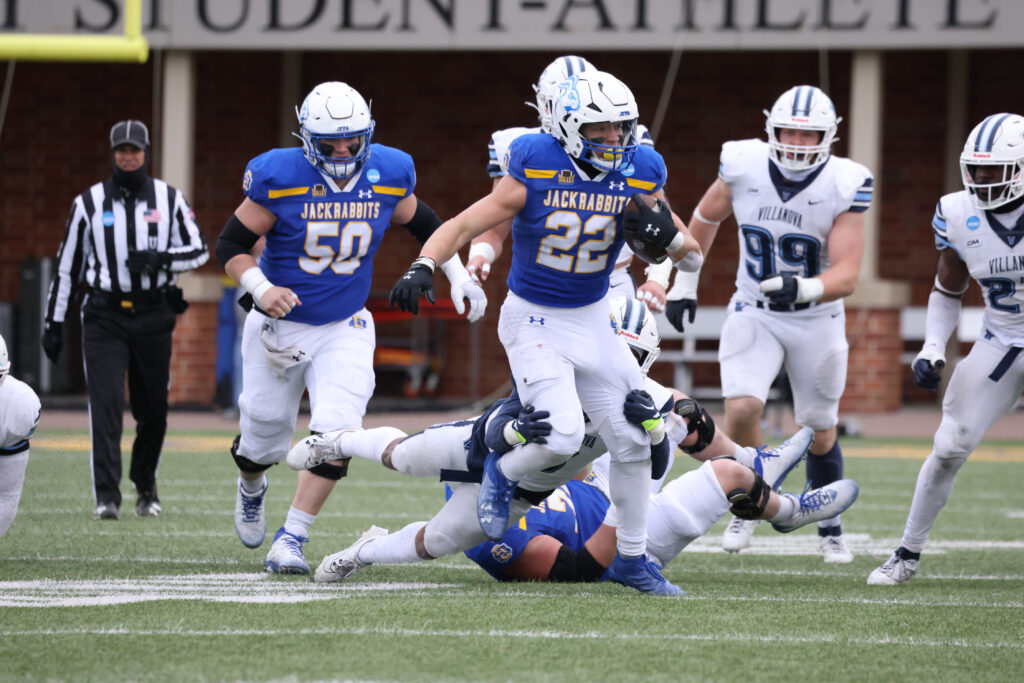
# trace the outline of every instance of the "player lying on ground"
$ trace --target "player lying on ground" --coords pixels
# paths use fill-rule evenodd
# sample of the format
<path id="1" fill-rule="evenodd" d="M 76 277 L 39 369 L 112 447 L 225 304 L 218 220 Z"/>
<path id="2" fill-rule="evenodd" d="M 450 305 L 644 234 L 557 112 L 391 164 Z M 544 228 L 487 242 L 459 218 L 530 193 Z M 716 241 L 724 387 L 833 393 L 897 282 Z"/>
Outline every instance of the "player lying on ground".
<path id="1" fill-rule="evenodd" d="M 315 577 L 322 582 L 343 580 L 368 563 L 412 563 L 467 549 L 486 540 L 476 521 L 471 502 L 478 486 L 480 466 L 489 449 L 508 450 L 515 443 L 543 439 L 551 427 L 544 422 L 546 415 L 521 408 L 516 391 L 477 419 L 437 425 L 409 438 L 393 427 L 308 437 L 293 448 L 287 461 L 294 467 L 311 466 L 340 454 L 376 460 L 393 469 L 417 476 L 438 476 L 456 483 L 450 500 L 430 522 L 416 522 L 389 536 L 380 528 L 372 527 L 354 546 L 324 559 Z M 650 426 L 655 450 L 672 451 L 682 441 L 684 450 L 701 460 L 724 453 L 736 459 L 707 464 L 708 472 L 719 469 L 733 477 L 729 493 L 738 506 L 746 501 L 760 509 L 767 509 L 779 525 L 788 525 L 824 499 L 810 494 L 796 504 L 792 519 L 778 513 L 789 510 L 787 503 L 772 502 L 769 489 L 799 462 L 810 443 L 811 431 L 806 429 L 774 451 L 738 447 L 724 434 L 716 431 L 709 415 L 690 399 L 675 400 L 672 392 L 648 378 L 646 387 L 659 398 L 657 402 L 641 391 L 628 397 L 626 411 L 633 424 Z M 521 481 L 513 527 L 531 500 L 540 505 L 542 487 L 557 488 L 607 450 L 590 424 L 582 449 L 557 473 L 537 473 L 531 481 Z M 644 371 L 657 355 L 657 337 L 654 322 L 645 315 L 638 328 L 618 326 L 623 335 L 632 335 L 630 346 L 637 352 Z M 658 455 L 652 457 L 659 465 L 656 477 L 663 478 L 669 458 Z M 612 553 L 596 577 L 590 572 L 580 577 L 599 578 L 614 556 L 614 533 L 610 535 Z M 632 300 L 622 309 L 626 314 L 643 309 L 639 301 Z M 595 529 L 604 518 L 603 512 L 589 528 Z M 594 569 L 588 556 L 581 563 Z M 760 473 L 739 464 L 744 461 Z M 636 335 L 637 328 L 650 334 Z M 662 404 L 664 413 L 653 406 Z"/>

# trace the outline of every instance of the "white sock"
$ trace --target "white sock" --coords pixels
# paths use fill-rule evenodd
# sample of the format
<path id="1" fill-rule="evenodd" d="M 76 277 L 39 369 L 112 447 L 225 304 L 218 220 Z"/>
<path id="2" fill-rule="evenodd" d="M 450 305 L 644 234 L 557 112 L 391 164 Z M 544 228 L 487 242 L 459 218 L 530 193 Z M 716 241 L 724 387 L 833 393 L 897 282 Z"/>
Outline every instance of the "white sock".
<path id="1" fill-rule="evenodd" d="M 754 470 L 754 459 L 757 454 L 757 449 L 752 447 L 744 447 L 737 445 L 736 449 L 733 456 L 737 462 Z"/>
<path id="2" fill-rule="evenodd" d="M 780 505 L 779 510 L 776 515 L 770 518 L 770 521 L 782 524 L 786 524 L 792 521 L 799 509 L 797 499 L 788 495 L 779 495 Z"/>
<path id="3" fill-rule="evenodd" d="M 613 461 L 610 470 L 610 486 L 612 499 L 617 509 L 618 523 L 617 532 L 617 549 L 620 555 L 634 557 L 644 554 L 646 548 L 651 460 L 625 463 Z"/>
<path id="4" fill-rule="evenodd" d="M 499 461 L 499 469 L 509 480 L 517 482 L 530 472 L 544 469 L 564 463 L 568 456 L 563 456 L 535 443 L 527 443 L 513 449 L 503 455 Z"/>
<path id="5" fill-rule="evenodd" d="M 376 538 L 366 543 L 360 550 L 357 557 L 359 561 L 372 564 L 409 564 L 424 561 L 417 553 L 415 539 L 419 531 L 426 526 L 427 522 L 419 521 L 410 524 L 396 532 Z"/>
<path id="6" fill-rule="evenodd" d="M 241 487 L 243 491 L 249 494 L 256 494 L 261 492 L 267 485 L 267 478 L 265 474 L 261 477 L 254 480 L 250 480 L 240 477 Z"/>
<path id="7" fill-rule="evenodd" d="M 920 470 L 911 506 L 901 542 L 902 546 L 911 552 L 922 552 L 929 534 L 939 514 L 950 498 L 958 470 L 963 461 L 943 460 L 937 457 L 933 451 L 926 459 Z"/>
<path id="8" fill-rule="evenodd" d="M 308 537 L 310 527 L 317 517 L 292 507 L 290 507 L 284 526 L 286 532 L 296 536 L 305 538 Z"/>
<path id="9" fill-rule="evenodd" d="M 405 437 L 406 433 L 394 427 L 381 427 L 367 430 L 343 430 L 336 440 L 336 449 L 342 457 L 355 457 L 380 463 L 384 451 L 389 444 L 396 439 Z"/>
<path id="10" fill-rule="evenodd" d="M 4 536 L 16 516 L 22 492 L 29 451 L 28 450 L 14 455 L 0 457 L 0 539 Z"/>

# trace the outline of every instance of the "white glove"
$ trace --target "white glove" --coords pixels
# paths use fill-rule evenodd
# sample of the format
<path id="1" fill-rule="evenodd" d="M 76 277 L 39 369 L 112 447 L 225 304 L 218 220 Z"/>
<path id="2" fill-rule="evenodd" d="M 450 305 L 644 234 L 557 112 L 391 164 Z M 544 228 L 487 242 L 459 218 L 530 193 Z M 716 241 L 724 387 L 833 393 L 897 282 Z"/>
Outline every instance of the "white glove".
<path id="1" fill-rule="evenodd" d="M 483 317 L 487 304 L 487 297 L 482 287 L 474 282 L 465 268 L 457 254 L 440 266 L 450 283 L 451 295 L 456 312 L 462 316 L 466 311 L 464 299 L 469 299 L 469 310 L 467 316 L 469 322 L 475 322 Z"/>

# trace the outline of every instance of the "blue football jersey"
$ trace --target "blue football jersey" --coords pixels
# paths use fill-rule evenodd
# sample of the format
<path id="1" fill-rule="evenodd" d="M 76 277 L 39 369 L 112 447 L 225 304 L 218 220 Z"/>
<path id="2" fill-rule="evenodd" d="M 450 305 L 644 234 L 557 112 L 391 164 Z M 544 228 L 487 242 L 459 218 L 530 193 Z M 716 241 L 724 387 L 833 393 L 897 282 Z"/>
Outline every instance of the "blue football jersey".
<path id="1" fill-rule="evenodd" d="M 653 148 L 640 144 L 629 167 L 607 173 L 593 181 L 582 178 L 570 158 L 551 134 L 522 134 L 511 143 L 508 154 L 508 173 L 527 187 L 526 203 L 513 221 L 513 255 L 508 281 L 509 289 L 517 295 L 539 305 L 567 308 L 581 307 L 599 301 L 608 290 L 610 276 L 624 241 L 618 216 L 633 193 L 652 193 L 662 188 L 666 178 L 665 160 Z"/>
<path id="2" fill-rule="evenodd" d="M 558 488 L 537 506 L 533 506 L 517 524 L 506 531 L 501 540 L 497 542 L 487 541 L 465 551 L 465 555 L 495 578 L 502 581 L 513 580 L 501 571 L 518 558 L 532 537 L 543 535 L 552 536 L 578 553 L 584 547 L 584 543 L 595 533 L 602 523 L 609 506 L 609 501 L 599 489 L 577 480 L 572 480 Z"/>
<path id="3" fill-rule="evenodd" d="M 401 150 L 374 143 L 369 156 L 356 176 L 340 186 L 317 171 L 305 158 L 301 148 L 273 149 L 251 160 L 245 172 L 243 190 L 247 197 L 269 210 L 277 217 L 277 221 L 266 237 L 266 247 L 259 265 L 273 285 L 291 288 L 303 304 L 295 307 L 284 319 L 311 324 L 324 324 L 346 319 L 364 306 L 370 290 L 372 275 L 372 260 L 378 249 L 397 203 L 414 192 L 416 176 L 412 158 Z"/>

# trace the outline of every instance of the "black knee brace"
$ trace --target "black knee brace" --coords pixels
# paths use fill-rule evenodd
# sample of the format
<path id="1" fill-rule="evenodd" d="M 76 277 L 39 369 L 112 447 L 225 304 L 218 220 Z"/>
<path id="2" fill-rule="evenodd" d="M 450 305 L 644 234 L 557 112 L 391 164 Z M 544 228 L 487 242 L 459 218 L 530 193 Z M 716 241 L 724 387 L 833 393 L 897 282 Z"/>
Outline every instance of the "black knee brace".
<path id="1" fill-rule="evenodd" d="M 741 519 L 748 520 L 760 519 L 770 498 L 770 488 L 762 478 L 755 472 L 755 481 L 749 492 L 745 489 L 741 488 L 734 489 L 727 494 L 727 499 L 733 506 L 729 509 L 733 515 Z"/>
<path id="2" fill-rule="evenodd" d="M 591 582 L 598 581 L 606 570 L 589 552 L 584 546 L 578 553 L 563 544 L 559 549 L 556 558 L 547 578 L 553 582 Z"/>
<path id="3" fill-rule="evenodd" d="M 686 398 L 675 402 L 673 409 L 675 413 L 687 421 L 687 431 L 688 435 L 696 431 L 698 435 L 697 441 L 691 446 L 679 446 L 686 453 L 692 455 L 698 453 L 708 447 L 712 441 L 716 430 L 714 421 L 704 408 L 696 401 L 690 398 Z"/>
<path id="4" fill-rule="evenodd" d="M 339 480 L 347 475 L 349 460 L 347 459 L 340 465 L 333 465 L 325 462 L 307 470 L 316 475 L 329 480 L 335 481 Z"/>
<path id="5" fill-rule="evenodd" d="M 247 458 L 237 453 L 240 442 L 240 435 L 236 435 L 230 450 L 231 455 L 240 471 L 254 474 L 263 472 L 271 466 L 258 464 Z"/>

